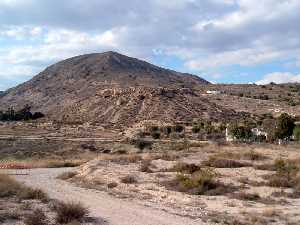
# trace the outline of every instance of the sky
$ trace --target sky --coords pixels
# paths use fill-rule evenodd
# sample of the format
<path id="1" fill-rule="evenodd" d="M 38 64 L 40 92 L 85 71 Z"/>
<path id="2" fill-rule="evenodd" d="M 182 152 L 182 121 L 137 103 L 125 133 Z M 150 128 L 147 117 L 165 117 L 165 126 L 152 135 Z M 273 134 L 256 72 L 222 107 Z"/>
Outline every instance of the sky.
<path id="1" fill-rule="evenodd" d="M 77 55 L 96 52 L 113 51 L 146 60 L 157 65 L 183 72 L 193 73 L 215 83 L 252 83 L 263 84 L 271 82 L 279 83 L 288 82 L 300 82 L 300 0 L 128 0 L 124 1 L 114 0 L 0 0 L 0 90 L 5 90 L 29 79 L 50 65 L 61 60 Z"/>

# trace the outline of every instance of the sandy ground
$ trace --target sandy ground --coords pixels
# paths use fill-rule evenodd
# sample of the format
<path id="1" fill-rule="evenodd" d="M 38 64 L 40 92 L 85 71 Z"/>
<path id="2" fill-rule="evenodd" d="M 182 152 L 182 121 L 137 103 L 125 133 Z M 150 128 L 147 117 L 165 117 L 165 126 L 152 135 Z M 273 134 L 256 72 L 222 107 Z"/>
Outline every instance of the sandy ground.
<path id="1" fill-rule="evenodd" d="M 66 201 L 72 201 L 81 202 L 90 209 L 90 215 L 94 217 L 101 218 L 105 221 L 104 224 L 117 225 L 193 225 L 206 225 L 200 220 L 180 216 L 156 209 L 141 205 L 131 200 L 125 199 L 119 199 L 109 195 L 107 193 L 78 187 L 67 182 L 55 178 L 62 173 L 73 169 L 65 168 L 60 168 L 58 169 L 35 169 L 30 171 L 29 175 L 21 176 L 15 176 L 17 180 L 25 183 L 26 185 L 42 189 L 48 193 L 51 198 Z"/>

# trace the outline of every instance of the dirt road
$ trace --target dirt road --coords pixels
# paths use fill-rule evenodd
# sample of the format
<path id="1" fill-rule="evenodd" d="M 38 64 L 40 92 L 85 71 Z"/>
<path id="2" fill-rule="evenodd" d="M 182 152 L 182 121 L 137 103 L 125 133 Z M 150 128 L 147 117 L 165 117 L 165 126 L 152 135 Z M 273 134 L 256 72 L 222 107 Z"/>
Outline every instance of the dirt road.
<path id="1" fill-rule="evenodd" d="M 195 220 L 168 213 L 160 210 L 147 207 L 126 199 L 119 199 L 109 195 L 107 193 L 78 187 L 74 185 L 64 181 L 56 179 L 57 175 L 61 174 L 61 173 L 73 169 L 65 168 L 58 169 L 37 169 L 31 170 L 29 175 L 25 176 L 16 176 L 17 180 L 23 182 L 31 187 L 40 188 L 47 192 L 51 198 L 66 201 L 79 201 L 89 208 L 91 213 L 91 216 L 104 219 L 109 225 L 206 225 L 200 220 Z"/>

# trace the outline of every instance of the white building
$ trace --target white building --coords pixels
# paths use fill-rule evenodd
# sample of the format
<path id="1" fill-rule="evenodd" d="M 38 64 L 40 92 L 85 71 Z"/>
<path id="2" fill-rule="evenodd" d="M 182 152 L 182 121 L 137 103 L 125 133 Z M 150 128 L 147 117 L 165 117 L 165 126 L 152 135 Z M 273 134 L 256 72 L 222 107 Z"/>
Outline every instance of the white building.
<path id="1" fill-rule="evenodd" d="M 215 94 L 213 95 L 221 94 L 221 91 L 215 90 L 209 90 L 205 92 L 208 94 Z"/>

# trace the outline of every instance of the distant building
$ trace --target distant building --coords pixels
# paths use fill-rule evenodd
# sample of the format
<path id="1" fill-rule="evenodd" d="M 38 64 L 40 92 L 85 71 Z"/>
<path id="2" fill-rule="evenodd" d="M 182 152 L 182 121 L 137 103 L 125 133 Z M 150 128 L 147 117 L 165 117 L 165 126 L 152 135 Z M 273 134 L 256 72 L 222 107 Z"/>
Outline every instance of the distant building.
<path id="1" fill-rule="evenodd" d="M 221 94 L 221 91 L 215 90 L 209 90 L 205 92 L 208 94 L 212 94 L 216 95 L 217 94 Z"/>
<path id="2" fill-rule="evenodd" d="M 257 138 L 261 137 L 265 138 L 266 141 L 268 138 L 268 133 L 261 130 L 262 129 L 256 128 L 252 128 L 254 129 L 251 129 L 252 134 L 254 138 L 253 140 L 257 140 Z M 231 134 L 230 133 L 229 129 L 227 127 L 226 130 L 226 141 L 229 142 L 234 142 L 232 141 L 236 140 L 236 137 Z"/>
<path id="3" fill-rule="evenodd" d="M 267 141 L 268 137 L 268 133 L 264 131 L 260 130 L 262 129 L 256 128 L 252 128 L 254 129 L 251 129 L 252 134 L 257 137 L 262 137 L 262 136 L 266 138 Z"/>

